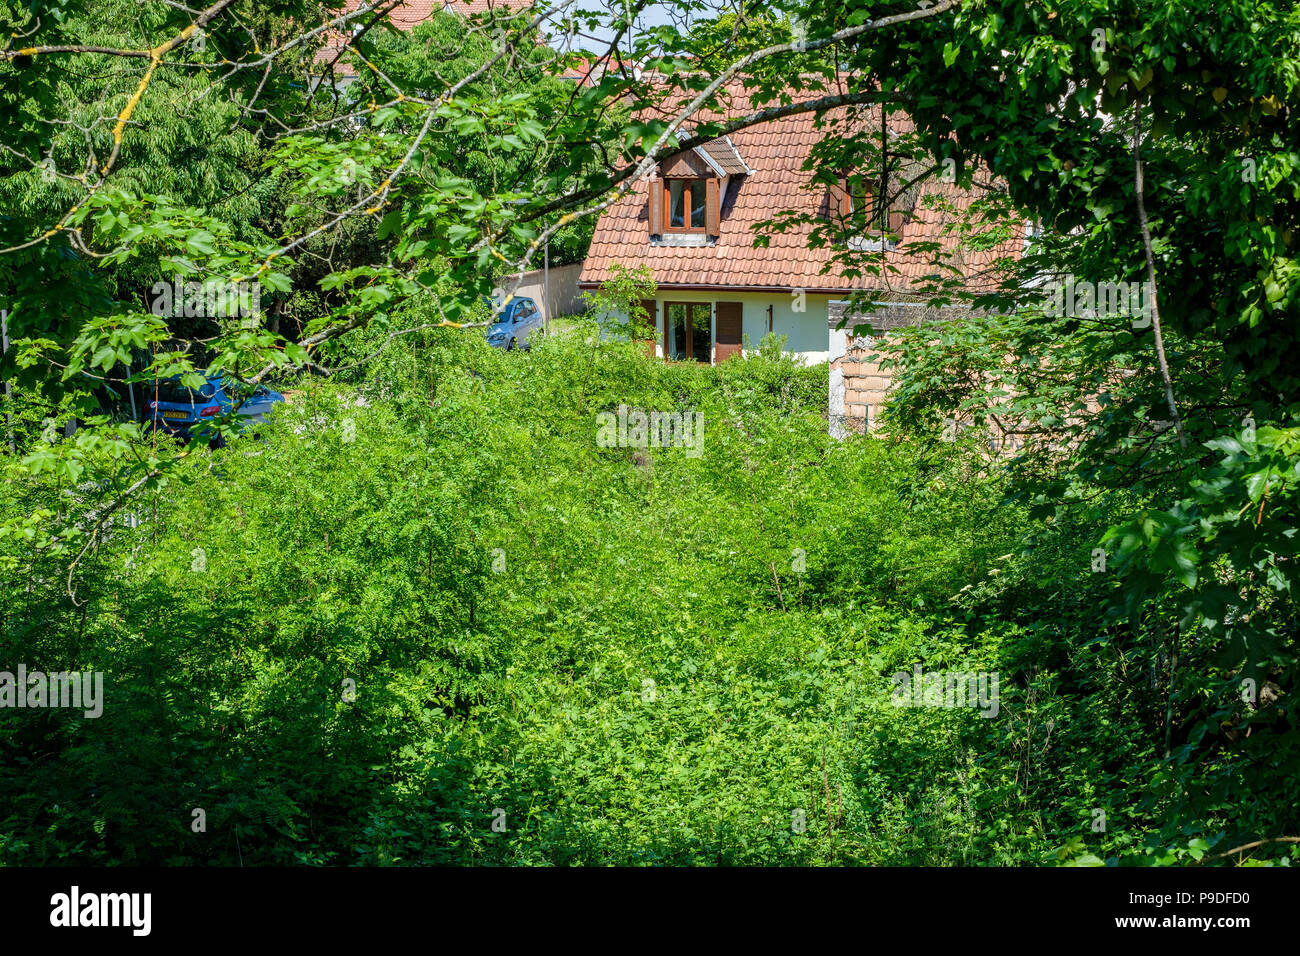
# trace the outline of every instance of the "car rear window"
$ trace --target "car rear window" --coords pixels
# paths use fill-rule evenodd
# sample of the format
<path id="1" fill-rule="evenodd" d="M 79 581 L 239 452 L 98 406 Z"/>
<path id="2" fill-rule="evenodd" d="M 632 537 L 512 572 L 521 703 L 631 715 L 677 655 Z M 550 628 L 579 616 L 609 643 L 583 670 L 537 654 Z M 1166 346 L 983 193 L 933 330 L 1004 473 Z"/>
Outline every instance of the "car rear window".
<path id="1" fill-rule="evenodd" d="M 199 400 L 211 397 L 213 390 L 211 384 L 205 384 L 198 392 L 188 389 L 178 381 L 161 381 L 156 383 L 156 400 L 170 403 L 193 404 Z M 153 392 L 154 388 L 150 387 L 149 391 Z"/>

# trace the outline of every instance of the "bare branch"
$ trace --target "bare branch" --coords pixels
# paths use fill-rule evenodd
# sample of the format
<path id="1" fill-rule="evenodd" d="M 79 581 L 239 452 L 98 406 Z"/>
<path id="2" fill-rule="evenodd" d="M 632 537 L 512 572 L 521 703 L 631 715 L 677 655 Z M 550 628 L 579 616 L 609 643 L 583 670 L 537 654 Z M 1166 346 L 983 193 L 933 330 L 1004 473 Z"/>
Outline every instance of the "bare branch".
<path id="1" fill-rule="evenodd" d="M 1135 167 L 1135 182 L 1137 206 L 1150 287 L 1152 319 L 1158 363 L 1164 388 L 1165 398 L 1182 448 L 1187 448 L 1187 441 L 1182 421 L 1175 399 L 1163 339 L 1161 320 L 1159 314 L 1153 252 L 1144 196 L 1143 168 L 1140 153 L 1141 131 L 1141 106 L 1139 101 L 1134 103 L 1133 132 L 1133 151 Z"/>

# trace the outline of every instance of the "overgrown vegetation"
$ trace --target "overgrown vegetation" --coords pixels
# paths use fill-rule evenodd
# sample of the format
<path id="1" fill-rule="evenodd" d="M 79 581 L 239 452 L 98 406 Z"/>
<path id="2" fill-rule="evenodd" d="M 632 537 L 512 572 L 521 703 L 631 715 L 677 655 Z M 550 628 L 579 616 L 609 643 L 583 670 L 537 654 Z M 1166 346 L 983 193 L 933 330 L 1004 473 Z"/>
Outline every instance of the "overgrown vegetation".
<path id="1" fill-rule="evenodd" d="M 775 350 L 714 369 L 651 362 L 637 344 L 602 342 L 589 324 L 526 355 L 503 354 L 464 334 L 440 329 L 389 349 L 350 384 L 306 378 L 262 440 L 194 454 L 183 473 L 130 505 L 76 570 L 69 601 L 65 560 L 28 561 L 22 538 L 5 537 L 5 605 L 3 659 L 58 671 L 69 661 L 106 672 L 104 716 L 92 721 L 60 710 L 3 710 L 0 856 L 13 863 L 1016 863 L 1044 861 L 1068 845 L 1133 858 L 1193 831 L 1211 838 L 1289 822 L 1225 812 L 1170 818 L 1178 794 L 1146 785 L 1161 766 L 1163 701 L 1154 690 L 1155 647 L 1119 651 L 1092 642 L 1101 593 L 1086 569 L 1091 526 L 1032 526 L 995 479 L 977 479 L 956 449 L 922 478 L 915 445 L 860 438 L 841 443 L 826 438 L 823 367 L 804 368 Z M 999 712 L 894 707 L 891 674 L 924 668 L 1001 673 Z M 620 406 L 701 412 L 705 450 L 596 447 L 597 414 Z M 80 491 L 71 483 L 5 487 L 6 517 Z M 1092 833 L 1094 809 L 1106 810 L 1106 833 Z M 206 832 L 192 832 L 193 809 L 206 810 Z"/>
<path id="2" fill-rule="evenodd" d="M 16 862 L 412 863 L 433 862 L 1291 863 L 1300 847 L 1296 528 L 1300 523 L 1300 379 L 1290 369 L 1300 308 L 1296 5 L 1275 0 L 1177 3 L 779 0 L 716 18 L 703 0 L 679 0 L 684 28 L 637 29 L 638 4 L 461 21 L 441 16 L 407 35 L 308 0 L 218 4 L 199 36 L 194 14 L 171 2 L 0 1 L 0 299 L 9 345 L 0 359 L 0 666 L 105 672 L 107 705 L 93 721 L 59 709 L 0 707 L 0 860 Z M 985 310 L 886 341 L 900 377 L 882 438 L 826 438 L 826 369 L 802 369 L 772 340 L 717 369 L 658 365 L 590 319 L 523 356 L 491 352 L 470 328 L 490 321 L 482 298 L 505 272 L 581 257 L 594 214 L 666 156 L 764 116 L 816 113 L 812 186 L 888 184 L 926 173 L 989 192 L 965 212 L 960 264 L 933 242 L 909 250 L 934 269 L 906 291 Z M 292 391 L 259 441 L 234 438 L 232 413 L 217 420 L 231 444 L 219 452 L 142 433 L 127 384 L 206 372 Z M 1000 675 L 998 710 L 893 707 L 893 678 L 914 667 Z M 703 414 L 704 450 L 602 446 L 597 417 L 624 407 Z M 158 280 L 258 292 L 268 308 L 242 321 L 158 313 L 150 291 Z M 1068 277 L 1092 286 L 1151 283 L 1149 315 L 1044 308 L 1044 280 Z M 839 269 L 892 296 L 898 270 L 819 213 L 813 241 L 834 245 Z M 625 271 L 592 305 L 636 319 L 646 274 Z M 584 26 L 615 38 L 603 58 L 563 54 L 539 41 Z M 1026 444 L 990 458 L 975 435 L 1010 427 Z M 348 37 L 335 85 L 320 84 L 324 47 Z M 774 217 L 754 239 L 801 224 L 791 211 Z M 971 427 L 966 441 L 943 440 L 954 417 Z M 1045 232 L 1021 244 L 1025 219 Z"/>

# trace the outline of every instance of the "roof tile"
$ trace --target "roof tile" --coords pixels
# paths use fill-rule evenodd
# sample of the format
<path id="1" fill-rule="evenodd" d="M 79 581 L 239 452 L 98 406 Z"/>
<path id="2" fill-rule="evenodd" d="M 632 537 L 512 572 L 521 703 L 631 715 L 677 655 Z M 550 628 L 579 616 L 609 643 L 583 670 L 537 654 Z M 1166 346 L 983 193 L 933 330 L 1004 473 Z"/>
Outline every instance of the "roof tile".
<path id="1" fill-rule="evenodd" d="M 810 249 L 811 224 L 803 223 L 785 233 L 770 233 L 767 248 L 754 247 L 759 223 L 785 210 L 825 217 L 829 202 L 828 189 L 811 186 L 811 173 L 801 168 L 814 144 L 827 133 L 816 128 L 811 113 L 786 117 L 733 132 L 729 153 L 746 163 L 754 175 L 734 175 L 715 247 L 652 246 L 647 230 L 648 183 L 643 179 L 605 210 L 598 222 L 579 282 L 591 286 L 609 279 L 615 262 L 631 268 L 646 263 L 660 286 L 713 286 L 733 288 L 795 288 L 834 291 L 891 287 L 894 292 L 908 292 L 915 281 L 934 271 L 928 256 L 910 255 L 898 250 L 885 252 L 881 277 L 848 278 L 840 274 L 832 248 Z M 955 213 L 964 211 L 975 197 L 937 179 L 922 181 L 913 214 L 902 230 L 900 248 L 913 241 L 938 242 L 948 256 L 962 255 L 972 285 L 975 272 L 1000 255 L 1017 255 L 1021 243 L 1014 240 L 988 252 L 974 253 L 944 231 L 955 214 L 926 207 L 926 196 L 937 196 L 951 204 Z M 730 112 L 736 115 L 752 109 L 743 94 L 733 97 Z M 906 130 L 911 122 L 897 113 L 890 120 L 891 128 Z M 710 155 L 717 159 L 714 150 L 721 140 L 705 145 Z"/>

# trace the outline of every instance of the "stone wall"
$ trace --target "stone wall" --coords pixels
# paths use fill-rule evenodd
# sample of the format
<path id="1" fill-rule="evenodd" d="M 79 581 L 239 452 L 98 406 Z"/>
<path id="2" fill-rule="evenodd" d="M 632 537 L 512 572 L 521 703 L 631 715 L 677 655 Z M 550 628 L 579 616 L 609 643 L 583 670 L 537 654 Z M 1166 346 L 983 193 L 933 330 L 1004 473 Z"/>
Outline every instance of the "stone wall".
<path id="1" fill-rule="evenodd" d="M 978 310 L 967 307 L 934 308 L 923 304 L 892 303 L 866 316 L 849 316 L 846 301 L 831 302 L 828 309 L 830 345 L 829 425 L 831 434 L 841 438 L 849 432 L 863 433 L 877 428 L 879 413 L 893 385 L 892 370 L 880 369 L 880 362 L 897 353 L 889 348 L 888 330 L 935 321 L 961 321 L 976 314 Z M 989 423 L 981 437 L 993 456 L 1006 456 L 1022 448 L 1029 433 L 1020 422 L 1003 422 L 1001 426 Z M 952 441 L 971 427 L 955 409 L 939 437 L 942 441 Z M 1086 418 L 1096 414 L 1100 407 L 1096 395 L 1085 396 Z M 853 336 L 853 325 L 869 324 L 876 335 Z"/>
<path id="2" fill-rule="evenodd" d="M 875 332 L 881 332 L 941 319 L 953 320 L 969 313 L 970 309 L 930 307 L 920 303 L 902 302 L 890 303 L 866 316 L 849 314 L 847 301 L 830 302 L 828 313 L 830 348 L 830 373 L 828 414 L 831 433 L 839 437 L 850 431 L 861 433 L 876 428 L 879 412 L 892 386 L 892 371 L 880 368 L 880 360 L 891 354 L 887 348 L 887 337 L 867 335 L 853 336 L 854 324 L 869 324 Z"/>
<path id="3" fill-rule="evenodd" d="M 892 385 L 890 370 L 880 370 L 878 363 L 868 360 L 867 355 L 880 354 L 873 346 L 864 344 L 850 349 L 839 365 L 843 377 L 845 426 L 857 432 L 863 432 L 876 426 L 876 419 Z"/>

